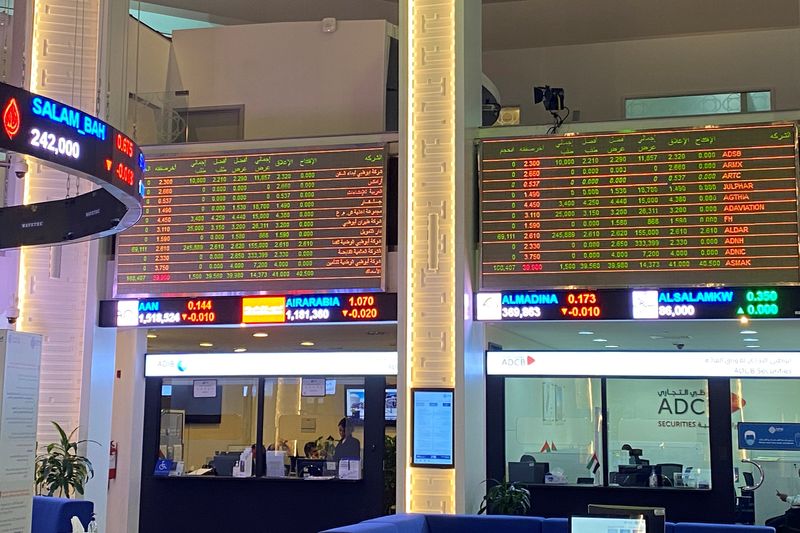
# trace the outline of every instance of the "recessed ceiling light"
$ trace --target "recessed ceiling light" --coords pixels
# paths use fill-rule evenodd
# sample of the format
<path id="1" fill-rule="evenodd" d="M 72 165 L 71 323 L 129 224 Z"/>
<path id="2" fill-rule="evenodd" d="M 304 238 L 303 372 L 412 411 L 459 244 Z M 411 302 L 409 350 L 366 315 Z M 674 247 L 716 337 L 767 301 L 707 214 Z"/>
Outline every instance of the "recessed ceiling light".
<path id="1" fill-rule="evenodd" d="M 760 348 L 760 345 L 748 345 L 745 347 L 750 348 Z"/>
<path id="2" fill-rule="evenodd" d="M 199 346 L 204 347 L 213 347 L 214 345 L 213 343 L 209 342 L 203 342 L 199 343 Z"/>
<path id="3" fill-rule="evenodd" d="M 605 348 L 619 348 L 619 346 L 617 345 L 606 345 Z"/>
<path id="4" fill-rule="evenodd" d="M 148 339 L 155 339 L 159 336 L 156 334 L 152 333 L 148 333 L 147 336 Z"/>
<path id="5" fill-rule="evenodd" d="M 268 337 L 269 334 L 265 332 L 257 332 L 252 335 L 252 336 L 256 338 L 263 338 Z"/>
<path id="6" fill-rule="evenodd" d="M 607 342 L 607 339 L 601 338 L 596 338 L 591 340 L 593 340 L 593 342 Z"/>
<path id="7" fill-rule="evenodd" d="M 578 334 L 581 335 L 594 335 L 594 332 L 590 331 L 579 331 Z"/>
<path id="8" fill-rule="evenodd" d="M 240 353 L 248 351 L 247 350 L 246 348 L 242 347 L 237 347 L 236 349 L 235 347 L 233 351 L 236 353 Z"/>
<path id="9" fill-rule="evenodd" d="M 741 339 L 745 342 L 759 342 L 759 339 L 755 338 L 743 338 L 745 339 Z"/>
<path id="10" fill-rule="evenodd" d="M 741 316 L 739 320 L 741 324 L 746 325 L 749 323 L 749 319 L 747 316 L 743 315 L 744 316 Z"/>
<path id="11" fill-rule="evenodd" d="M 314 346 L 315 344 L 314 342 L 310 341 L 302 341 L 300 344 L 300 345 L 305 346 Z"/>
<path id="12" fill-rule="evenodd" d="M 757 331 L 751 330 L 743 330 L 738 333 L 745 335 L 754 335 L 758 333 Z"/>

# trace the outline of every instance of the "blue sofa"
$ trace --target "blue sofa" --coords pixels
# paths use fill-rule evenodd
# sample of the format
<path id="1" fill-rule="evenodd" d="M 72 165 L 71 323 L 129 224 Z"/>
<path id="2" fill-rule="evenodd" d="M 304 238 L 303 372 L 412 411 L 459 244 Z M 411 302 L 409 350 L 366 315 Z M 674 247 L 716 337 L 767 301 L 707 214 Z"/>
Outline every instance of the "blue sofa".
<path id="1" fill-rule="evenodd" d="M 93 505 L 91 501 L 42 496 L 34 496 L 33 501 L 31 533 L 72 533 L 72 527 L 70 521 L 73 516 L 77 516 L 81 521 L 85 530 L 93 516 Z"/>
<path id="2" fill-rule="evenodd" d="M 569 523 L 567 518 L 546 518 L 529 516 L 441 515 L 407 514 L 399 514 L 376 518 L 352 525 L 327 530 L 321 533 L 495 533 L 499 532 L 508 533 L 569 533 Z M 752 526 L 732 524 L 688 523 L 674 523 L 666 522 L 665 533 L 775 533 L 774 528 L 762 526 Z"/>

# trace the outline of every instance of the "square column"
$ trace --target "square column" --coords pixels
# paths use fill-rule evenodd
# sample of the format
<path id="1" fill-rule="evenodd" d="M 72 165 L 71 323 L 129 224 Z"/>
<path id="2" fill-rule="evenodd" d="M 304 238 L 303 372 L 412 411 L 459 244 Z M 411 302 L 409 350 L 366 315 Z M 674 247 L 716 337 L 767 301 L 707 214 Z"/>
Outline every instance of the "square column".
<path id="1" fill-rule="evenodd" d="M 481 1 L 477 0 L 407 0 L 401 3 L 401 71 L 403 78 L 401 94 L 401 201 L 399 294 L 399 401 L 406 406 L 398 427 L 398 507 L 399 511 L 434 513 L 476 512 L 484 488 L 480 483 L 485 476 L 485 434 L 482 326 L 471 326 L 472 272 L 474 261 L 474 168 L 472 140 L 481 115 L 481 34 L 480 29 Z M 418 387 L 455 389 L 454 423 L 455 469 L 411 467 L 410 389 Z"/>

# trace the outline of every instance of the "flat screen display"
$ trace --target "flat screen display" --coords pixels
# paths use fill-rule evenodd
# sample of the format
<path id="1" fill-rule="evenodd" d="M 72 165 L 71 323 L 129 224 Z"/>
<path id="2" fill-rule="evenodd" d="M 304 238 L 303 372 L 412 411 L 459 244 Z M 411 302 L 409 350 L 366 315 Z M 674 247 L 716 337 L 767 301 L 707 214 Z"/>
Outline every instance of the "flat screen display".
<path id="1" fill-rule="evenodd" d="M 427 467 L 450 468 L 454 467 L 454 415 L 453 411 L 454 393 L 453 389 L 412 389 L 412 466 Z"/>
<path id="2" fill-rule="evenodd" d="M 570 533 L 646 533 L 646 522 L 644 518 L 601 517 L 595 516 L 572 516 L 570 519 Z"/>
<path id="3" fill-rule="evenodd" d="M 758 125 L 482 140 L 480 148 L 481 284 L 484 289 L 504 289 L 570 286 L 586 287 L 627 286 L 640 284 L 669 285 L 712 283 L 746 286 L 754 282 L 798 283 L 799 279 L 798 241 L 796 124 Z"/>
<path id="4" fill-rule="evenodd" d="M 117 251 L 116 296 L 129 296 L 245 293 L 298 290 L 355 289 L 381 289 L 384 281 L 385 232 L 386 144 L 280 150 L 245 150 L 234 153 L 200 153 L 177 156 L 156 156 L 148 160 L 145 181 L 147 193 L 140 222 L 119 237 Z"/>
<path id="5" fill-rule="evenodd" d="M 365 390 L 362 388 L 346 388 L 345 393 L 345 416 L 351 419 L 362 422 L 364 421 L 364 408 Z M 385 391 L 385 411 L 384 416 L 386 422 L 396 422 L 397 418 L 397 388 L 387 388 Z"/>

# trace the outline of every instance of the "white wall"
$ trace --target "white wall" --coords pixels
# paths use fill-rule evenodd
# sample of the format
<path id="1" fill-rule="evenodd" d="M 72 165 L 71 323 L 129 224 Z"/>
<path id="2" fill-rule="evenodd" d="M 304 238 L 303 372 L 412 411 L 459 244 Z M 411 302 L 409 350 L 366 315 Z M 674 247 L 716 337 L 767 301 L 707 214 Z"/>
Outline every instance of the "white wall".
<path id="1" fill-rule="evenodd" d="M 188 90 L 190 107 L 212 107 L 244 104 L 245 109 L 245 139 L 383 132 L 384 128 L 388 24 L 383 21 L 339 21 L 335 33 L 322 33 L 320 21 L 231 26 L 175 31 L 173 35 L 173 60 L 170 66 L 170 89 Z"/>
<path id="2" fill-rule="evenodd" d="M 499 87 L 503 105 L 521 105 L 521 124 L 548 123 L 552 120 L 541 104 L 534 105 L 532 101 L 532 86 L 545 85 L 564 87 L 566 106 L 580 110 L 582 122 L 612 120 L 624 118 L 624 97 L 674 95 L 709 92 L 773 89 L 773 110 L 800 109 L 800 29 L 743 32 L 553 47 L 485 52 L 483 56 L 483 71 Z"/>

